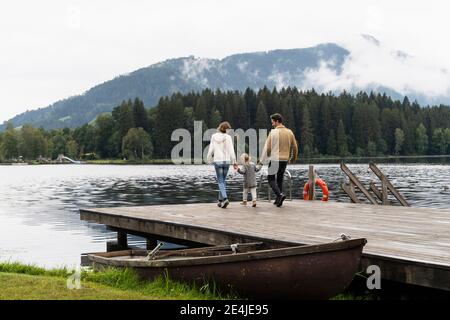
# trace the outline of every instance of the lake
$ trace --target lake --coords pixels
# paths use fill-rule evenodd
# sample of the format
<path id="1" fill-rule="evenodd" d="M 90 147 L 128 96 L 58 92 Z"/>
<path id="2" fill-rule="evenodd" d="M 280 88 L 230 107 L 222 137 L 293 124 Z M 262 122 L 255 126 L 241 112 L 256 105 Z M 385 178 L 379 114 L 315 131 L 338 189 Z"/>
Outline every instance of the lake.
<path id="1" fill-rule="evenodd" d="M 214 205 L 217 198 L 217 190 L 213 167 L 208 165 L 141 165 L 119 165 L 115 166 L 103 165 L 42 165 L 38 166 L 0 166 L 0 261 L 19 261 L 23 263 L 32 263 L 47 267 L 74 266 L 79 265 L 81 253 L 101 251 L 105 251 L 106 241 L 115 240 L 115 233 L 107 230 L 105 226 L 79 221 L 79 207 L 104 207 L 130 205 L 173 204 L 200 202 L 210 202 Z M 450 187 L 450 164 L 380 164 L 379 168 L 384 172 L 412 206 L 443 208 L 450 208 L 450 191 L 443 191 L 444 187 Z M 345 176 L 337 164 L 323 164 L 314 166 L 319 176 L 327 182 L 330 190 L 330 201 L 350 202 L 348 198 L 340 189 L 340 184 L 345 181 Z M 304 184 L 307 179 L 308 165 L 290 165 L 288 168 L 292 175 L 294 198 L 299 198 Z M 242 200 L 242 177 L 230 169 L 228 184 L 229 196 L 232 200 Z M 378 181 L 376 177 L 368 168 L 368 164 L 356 164 L 348 166 L 367 187 L 371 180 Z M 129 237 L 129 244 L 145 246 L 143 239 L 138 237 Z M 261 196 L 267 198 L 267 183 L 264 183 Z M 227 210 L 233 210 L 232 204 Z"/>

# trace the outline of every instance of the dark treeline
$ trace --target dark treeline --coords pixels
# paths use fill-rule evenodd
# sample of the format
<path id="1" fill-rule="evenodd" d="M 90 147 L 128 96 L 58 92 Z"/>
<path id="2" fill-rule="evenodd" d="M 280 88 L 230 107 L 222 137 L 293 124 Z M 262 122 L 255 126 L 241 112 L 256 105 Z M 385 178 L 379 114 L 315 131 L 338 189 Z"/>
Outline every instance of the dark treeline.
<path id="1" fill-rule="evenodd" d="M 94 122 L 75 129 L 54 130 L 48 131 L 25 126 L 18 130 L 10 127 L 0 135 L 0 158 L 9 159 L 21 156 L 27 159 L 34 159 L 40 155 L 54 158 L 59 154 L 80 158 L 169 158 L 171 150 L 176 143 L 169 140 L 174 129 L 185 128 L 192 132 L 194 120 L 203 121 L 203 129 L 214 128 L 222 121 L 229 121 L 233 128 L 270 129 L 269 115 L 278 112 L 284 116 L 286 126 L 293 130 L 299 143 L 300 157 L 334 156 L 429 155 L 450 153 L 450 106 L 421 107 L 415 102 L 411 103 L 406 96 L 403 101 L 395 101 L 383 94 L 361 92 L 355 95 L 344 92 L 337 96 L 331 93 L 319 94 L 314 91 L 300 91 L 294 88 L 285 88 L 280 91 L 264 88 L 256 92 L 248 88 L 244 93 L 236 91 L 204 90 L 200 93 L 176 94 L 162 98 L 154 108 L 146 109 L 139 99 L 125 101 L 109 114 L 100 114 Z"/>

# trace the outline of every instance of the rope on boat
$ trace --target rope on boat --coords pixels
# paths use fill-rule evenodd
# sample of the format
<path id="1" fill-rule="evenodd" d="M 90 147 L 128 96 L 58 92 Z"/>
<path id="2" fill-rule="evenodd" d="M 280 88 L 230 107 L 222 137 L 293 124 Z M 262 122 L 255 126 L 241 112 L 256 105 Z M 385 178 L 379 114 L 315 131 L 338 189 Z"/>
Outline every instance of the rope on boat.
<path id="1" fill-rule="evenodd" d="M 344 233 L 341 233 L 339 238 L 335 239 L 333 242 L 339 241 L 340 240 L 344 241 L 349 240 L 352 238 Z"/>

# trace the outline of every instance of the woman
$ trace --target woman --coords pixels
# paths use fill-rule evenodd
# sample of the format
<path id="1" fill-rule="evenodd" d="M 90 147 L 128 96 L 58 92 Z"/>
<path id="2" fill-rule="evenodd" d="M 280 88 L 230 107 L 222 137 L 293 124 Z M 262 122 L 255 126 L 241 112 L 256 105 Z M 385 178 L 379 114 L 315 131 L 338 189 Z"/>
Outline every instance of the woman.
<path id="1" fill-rule="evenodd" d="M 228 122 L 222 122 L 218 128 L 218 132 L 212 135 L 207 157 L 208 163 L 213 163 L 215 168 L 219 189 L 219 197 L 218 206 L 225 209 L 229 204 L 226 191 L 226 178 L 230 164 L 235 164 L 236 160 L 233 144 L 231 136 L 226 133 L 227 130 L 232 128 Z"/>

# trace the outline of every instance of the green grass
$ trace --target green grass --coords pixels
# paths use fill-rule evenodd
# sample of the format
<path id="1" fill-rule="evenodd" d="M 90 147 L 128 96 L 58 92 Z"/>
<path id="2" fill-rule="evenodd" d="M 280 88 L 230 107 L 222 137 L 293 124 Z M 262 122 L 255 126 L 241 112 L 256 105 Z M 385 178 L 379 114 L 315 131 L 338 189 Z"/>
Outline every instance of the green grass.
<path id="1" fill-rule="evenodd" d="M 83 282 L 80 290 L 71 290 L 67 289 L 65 279 L 58 277 L 41 276 L 22 274 L 0 273 L 0 300 L 92 300 L 136 300 L 165 298 L 163 297 L 145 295 L 138 292 L 116 289 L 112 287 L 90 282 Z"/>
<path id="2" fill-rule="evenodd" d="M 66 282 L 71 273 L 67 268 L 54 269 L 48 270 L 37 266 L 11 262 L 6 263 L 0 263 L 0 299 L 98 299 L 102 300 L 127 299 L 150 299 L 205 300 L 228 299 L 236 298 L 236 296 L 222 295 L 218 292 L 213 284 L 206 284 L 200 287 L 170 280 L 167 276 L 161 276 L 150 282 L 140 281 L 134 271 L 130 269 L 109 269 L 99 272 L 88 270 L 81 270 L 81 290 L 71 290 L 67 288 Z"/>

